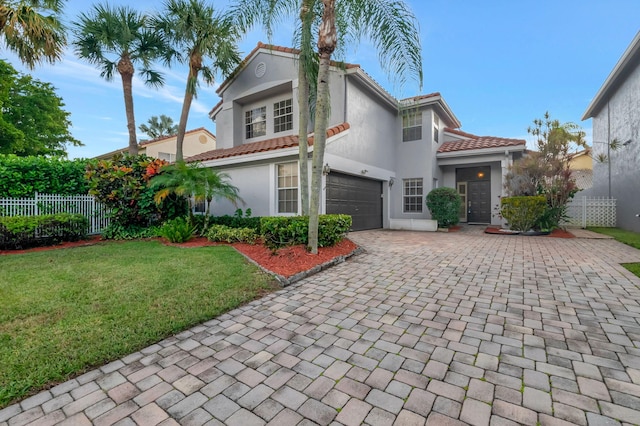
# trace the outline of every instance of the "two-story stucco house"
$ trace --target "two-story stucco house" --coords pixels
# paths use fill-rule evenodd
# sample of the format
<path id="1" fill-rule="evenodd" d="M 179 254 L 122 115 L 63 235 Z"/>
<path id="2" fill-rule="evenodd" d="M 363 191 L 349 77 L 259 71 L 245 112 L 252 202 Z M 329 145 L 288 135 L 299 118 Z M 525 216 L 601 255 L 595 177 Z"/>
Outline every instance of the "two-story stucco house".
<path id="1" fill-rule="evenodd" d="M 592 100 L 582 118 L 584 120 L 592 118 L 593 136 L 593 153 L 597 157 L 604 153 L 608 161 L 593 163 L 593 188 L 591 194 L 617 199 L 617 226 L 640 233 L 640 189 L 640 33 L 639 31 Z M 612 150 L 610 144 L 615 139 L 621 144 L 618 149 Z"/>
<path id="2" fill-rule="evenodd" d="M 439 92 L 397 101 L 356 64 L 334 65 L 330 75 L 331 109 L 325 158 L 322 204 L 322 213 L 345 213 L 353 216 L 353 229 L 391 228 L 422 229 L 430 217 L 424 198 L 431 189 L 441 186 L 456 188 L 463 197 L 465 207 L 459 214 L 463 221 L 475 223 L 501 223 L 494 210 L 503 192 L 502 180 L 507 168 L 525 149 L 525 140 L 477 136 L 457 130 L 461 124 Z M 209 114 L 215 122 L 218 149 L 191 157 L 186 161 L 200 161 L 206 166 L 218 168 L 228 173 L 253 215 L 276 215 L 299 214 L 297 68 L 297 50 L 260 43 L 217 91 L 222 99 Z M 233 213 L 235 207 L 222 203 L 212 206 L 215 214 Z M 310 134 L 310 153 L 314 137 Z"/>

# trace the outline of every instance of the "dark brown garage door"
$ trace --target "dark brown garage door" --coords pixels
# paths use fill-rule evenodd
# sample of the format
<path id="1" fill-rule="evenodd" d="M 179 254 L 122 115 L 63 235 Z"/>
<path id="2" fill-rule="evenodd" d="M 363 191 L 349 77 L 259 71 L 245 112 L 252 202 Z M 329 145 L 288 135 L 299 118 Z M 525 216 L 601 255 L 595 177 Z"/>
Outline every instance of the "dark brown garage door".
<path id="1" fill-rule="evenodd" d="M 361 230 L 382 228 L 382 181 L 374 180 L 332 172 L 327 176 L 326 197 L 326 212 L 330 214 L 347 214 L 351 216 L 353 221 L 352 230 Z"/>

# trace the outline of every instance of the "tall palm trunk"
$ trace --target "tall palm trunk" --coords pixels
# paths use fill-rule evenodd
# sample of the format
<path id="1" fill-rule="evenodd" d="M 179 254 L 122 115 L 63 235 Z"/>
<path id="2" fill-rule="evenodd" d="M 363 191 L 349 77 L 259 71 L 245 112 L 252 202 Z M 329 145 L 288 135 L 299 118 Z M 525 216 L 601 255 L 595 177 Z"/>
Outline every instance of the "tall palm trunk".
<path id="1" fill-rule="evenodd" d="M 199 71 L 202 63 L 202 59 L 196 56 L 191 58 L 189 71 L 182 109 L 178 127 L 176 146 L 176 162 L 183 162 L 183 145 L 190 108 L 195 91 Z"/>
<path id="2" fill-rule="evenodd" d="M 308 141 L 307 137 L 310 111 L 309 104 L 310 85 L 305 64 L 306 60 L 301 56 L 305 54 L 306 46 L 310 45 L 311 41 L 311 29 L 313 16 L 312 12 L 313 0 L 302 0 L 300 16 L 302 26 L 301 49 L 298 64 L 298 94 L 299 116 L 299 131 L 298 135 L 299 147 L 299 170 L 301 202 L 301 214 L 305 216 L 309 215 L 309 182 L 308 159 Z"/>
<path id="3" fill-rule="evenodd" d="M 314 133 L 314 147 L 312 159 L 312 183 L 310 205 L 308 244 L 312 254 L 318 254 L 318 234 L 320 203 L 322 188 L 322 172 L 330 109 L 329 104 L 329 81 L 331 56 L 337 45 L 337 37 L 335 19 L 335 0 L 323 0 L 324 10 L 319 32 L 318 46 L 319 50 L 319 67 L 317 85 L 317 94 Z"/>
<path id="4" fill-rule="evenodd" d="M 131 61 L 127 55 L 123 55 L 118 63 L 117 68 L 121 76 L 122 82 L 128 132 L 129 134 L 129 148 L 128 150 L 130 155 L 138 155 L 138 148 L 134 112 L 134 107 L 132 91 L 132 80 L 134 73 L 134 68 Z"/>

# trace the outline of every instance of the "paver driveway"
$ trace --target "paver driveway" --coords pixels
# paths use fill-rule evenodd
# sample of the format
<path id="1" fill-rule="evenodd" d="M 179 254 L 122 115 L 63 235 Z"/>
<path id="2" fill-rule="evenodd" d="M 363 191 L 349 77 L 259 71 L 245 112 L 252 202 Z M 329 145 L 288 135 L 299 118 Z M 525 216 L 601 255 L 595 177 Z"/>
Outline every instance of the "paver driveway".
<path id="1" fill-rule="evenodd" d="M 640 252 L 611 240 L 598 240 L 486 235 L 473 231 L 447 234 L 376 231 L 355 233 L 351 237 L 366 249 L 366 253 L 281 291 L 0 411 L 0 426 L 65 423 L 70 424 L 225 424 L 246 426 L 268 423 L 279 425 L 308 424 L 485 424 L 640 424 L 640 280 L 619 266 L 619 262 L 640 262 Z"/>

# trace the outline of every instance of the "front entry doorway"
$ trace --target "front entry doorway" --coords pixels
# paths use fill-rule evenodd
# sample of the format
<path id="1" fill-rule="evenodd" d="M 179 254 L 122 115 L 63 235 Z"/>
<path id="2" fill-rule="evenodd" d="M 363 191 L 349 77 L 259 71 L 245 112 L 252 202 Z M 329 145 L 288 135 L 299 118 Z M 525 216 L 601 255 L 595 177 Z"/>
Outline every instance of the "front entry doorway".
<path id="1" fill-rule="evenodd" d="M 491 181 L 468 181 L 467 219 L 468 223 L 491 223 L 491 208 L 490 203 Z"/>

